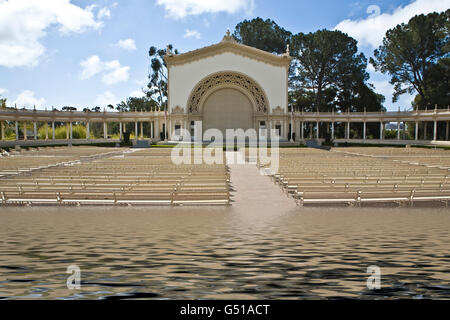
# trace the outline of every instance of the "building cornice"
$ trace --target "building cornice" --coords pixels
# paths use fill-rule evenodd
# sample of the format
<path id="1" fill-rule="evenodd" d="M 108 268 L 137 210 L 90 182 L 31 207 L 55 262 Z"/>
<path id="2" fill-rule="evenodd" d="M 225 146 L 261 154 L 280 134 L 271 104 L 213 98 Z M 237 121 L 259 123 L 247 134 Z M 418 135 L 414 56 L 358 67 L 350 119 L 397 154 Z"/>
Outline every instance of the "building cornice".
<path id="1" fill-rule="evenodd" d="M 74 111 L 70 112 L 14 109 L 0 109 L 0 121 L 38 121 L 49 122 L 53 121 L 58 122 L 74 121 L 87 122 L 145 122 L 153 120 L 165 118 L 164 112 L 159 111 L 153 112 L 86 112 Z M 439 109 L 431 111 L 392 112 L 365 112 L 335 113 L 297 112 L 290 114 L 277 113 L 277 107 L 273 114 L 265 116 L 269 118 L 279 118 L 277 117 L 293 118 L 298 121 L 315 122 L 315 121 L 328 122 L 384 122 L 445 121 L 450 121 L 450 109 Z M 169 114 L 168 117 L 184 115 L 181 113 Z M 181 111 L 181 108 L 176 110 Z"/>
<path id="2" fill-rule="evenodd" d="M 173 66 L 180 66 L 210 57 L 229 52 L 249 58 L 258 61 L 275 66 L 289 68 L 292 58 L 292 57 L 287 54 L 281 55 L 276 55 L 262 50 L 238 43 L 230 36 L 225 36 L 223 40 L 219 43 L 182 54 L 175 55 L 169 54 L 165 56 L 165 60 L 169 68 Z"/>

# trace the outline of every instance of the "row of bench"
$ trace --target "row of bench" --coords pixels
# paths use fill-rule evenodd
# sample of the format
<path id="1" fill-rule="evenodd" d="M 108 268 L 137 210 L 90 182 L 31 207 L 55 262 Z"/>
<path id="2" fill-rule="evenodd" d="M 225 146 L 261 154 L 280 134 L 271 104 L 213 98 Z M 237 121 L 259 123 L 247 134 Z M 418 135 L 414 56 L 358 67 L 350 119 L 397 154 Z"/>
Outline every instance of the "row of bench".
<path id="1" fill-rule="evenodd" d="M 152 205 L 230 205 L 230 198 L 229 175 L 228 168 L 224 165 L 172 165 L 170 158 L 170 150 L 153 149 L 134 152 L 122 152 L 117 155 L 117 150 L 104 157 L 94 157 L 84 155 L 92 158 L 78 160 L 16 175 L 8 175 L 0 179 L 0 204 L 7 205 Z M 71 149 L 66 149 L 69 154 Z"/>
<path id="2" fill-rule="evenodd" d="M 442 203 L 446 205 L 450 197 L 450 174 L 447 169 L 412 164 L 387 157 L 379 156 L 374 157 L 357 154 L 351 149 L 349 153 L 346 149 L 333 152 L 311 149 L 280 149 L 279 171 L 271 175 L 273 182 L 279 185 L 289 195 L 294 197 L 299 205 L 337 205 L 402 204 L 412 204 L 422 202 Z M 415 150 L 410 161 L 418 161 L 413 155 L 424 155 L 427 150 Z M 439 156 L 449 158 L 450 154 L 443 152 L 439 152 Z M 258 162 L 260 169 L 266 169 L 267 167 Z M 364 152 L 370 153 L 371 148 L 364 148 Z M 386 152 L 395 153 L 388 148 Z M 402 154 L 396 149 L 395 154 Z"/>

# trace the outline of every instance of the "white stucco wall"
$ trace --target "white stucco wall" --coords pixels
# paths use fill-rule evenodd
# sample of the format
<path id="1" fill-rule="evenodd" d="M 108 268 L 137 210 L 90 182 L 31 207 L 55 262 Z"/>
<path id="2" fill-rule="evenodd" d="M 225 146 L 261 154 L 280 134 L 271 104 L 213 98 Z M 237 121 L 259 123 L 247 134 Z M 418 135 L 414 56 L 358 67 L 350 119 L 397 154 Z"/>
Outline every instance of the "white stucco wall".
<path id="1" fill-rule="evenodd" d="M 271 111 L 280 105 L 287 113 L 287 68 L 276 66 L 262 62 L 230 52 L 224 52 L 224 53 L 186 64 L 177 66 L 171 66 L 169 76 L 169 95 L 170 111 L 177 106 L 181 107 L 186 111 L 186 106 L 192 89 L 204 78 L 214 73 L 225 71 L 230 71 L 239 72 L 247 75 L 258 83 L 266 93 L 269 103 L 269 107 Z"/>

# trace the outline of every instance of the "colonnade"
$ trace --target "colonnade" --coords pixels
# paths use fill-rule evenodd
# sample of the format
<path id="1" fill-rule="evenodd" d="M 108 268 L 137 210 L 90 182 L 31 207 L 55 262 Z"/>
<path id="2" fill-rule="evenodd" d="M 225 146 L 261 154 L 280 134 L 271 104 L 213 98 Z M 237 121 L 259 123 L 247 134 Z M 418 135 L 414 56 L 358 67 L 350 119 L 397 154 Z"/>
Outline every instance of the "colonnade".
<path id="1" fill-rule="evenodd" d="M 320 139 L 325 137 L 324 126 L 330 139 L 349 140 L 385 140 L 386 123 L 397 123 L 397 140 L 402 140 L 402 132 L 405 133 L 406 127 L 410 126 L 409 132 L 414 134 L 409 139 L 419 141 L 428 141 L 449 140 L 450 124 L 450 109 L 437 109 L 433 110 L 403 112 L 319 113 L 311 112 L 277 113 L 265 115 L 255 115 L 254 120 L 255 129 L 278 129 L 281 137 L 285 139 L 293 138 L 297 141 L 303 141 L 307 139 Z M 201 121 L 201 117 L 182 113 L 166 114 L 160 111 L 152 112 L 80 112 L 76 111 L 70 112 L 9 109 L 0 109 L 1 140 L 6 141 L 6 120 L 10 131 L 15 131 L 16 140 L 19 140 L 19 134 L 23 131 L 23 140 L 39 140 L 38 124 L 44 124 L 45 140 L 56 140 L 55 131 L 56 125 L 61 123 L 66 126 L 66 140 L 73 140 L 73 124 L 84 124 L 86 128 L 86 140 L 92 139 L 92 123 L 103 123 L 103 139 L 109 139 L 108 128 L 112 123 L 119 123 L 119 137 L 122 141 L 127 129 L 127 124 L 132 123 L 136 139 L 144 138 L 144 124 L 148 123 L 150 133 L 148 138 L 158 140 L 166 138 L 171 141 L 174 130 L 183 128 L 191 131 L 191 121 Z M 351 136 L 352 128 L 358 124 L 358 139 Z M 52 131 L 51 138 L 49 131 L 51 126 Z M 445 130 L 441 125 L 445 124 Z M 379 130 L 375 129 L 378 124 Z"/>
<path id="2" fill-rule="evenodd" d="M 25 141 L 30 140 L 30 136 L 28 126 L 29 121 L 23 121 L 17 120 L 13 121 L 14 125 L 15 141 L 23 140 Z M 51 138 L 50 135 L 50 129 L 49 122 L 44 122 L 45 140 L 57 140 L 55 130 L 56 128 L 55 121 L 51 121 Z M 153 121 L 148 121 L 150 128 L 150 135 L 146 138 L 155 139 L 159 139 L 159 130 L 160 128 L 158 119 Z M 135 121 L 135 136 L 140 139 L 144 138 L 144 121 Z M 59 123 L 64 123 L 63 127 L 66 126 L 66 139 L 62 140 L 73 140 L 73 122 L 56 121 Z M 0 120 L 1 125 L 0 126 L 1 133 L 0 140 L 5 142 L 6 138 L 6 129 L 7 125 L 5 120 Z M 35 121 L 31 123 L 33 127 L 32 136 L 32 140 L 39 140 L 38 123 L 39 122 Z M 126 124 L 129 122 L 119 122 L 119 139 L 122 140 L 126 131 Z M 85 122 L 86 134 L 86 139 L 88 140 L 92 139 L 91 132 L 91 122 Z M 108 130 L 108 122 L 103 122 L 103 139 L 109 139 Z M 23 133 L 23 138 L 20 140 L 20 133 L 21 129 Z M 82 122 L 74 122 L 78 124 Z"/>
<path id="3" fill-rule="evenodd" d="M 324 136 L 320 130 L 321 124 L 327 123 L 332 140 L 341 139 L 352 140 L 350 135 L 351 131 L 351 125 L 357 123 L 353 122 L 344 122 L 345 128 L 345 133 L 344 137 L 337 137 L 335 125 L 343 122 L 326 122 L 318 121 L 314 122 L 306 121 L 292 121 L 289 129 L 289 124 L 287 120 L 283 120 L 280 125 L 280 121 L 269 121 L 265 128 L 269 130 L 276 129 L 277 125 L 280 130 L 280 136 L 287 139 L 290 134 L 295 133 L 295 141 L 301 141 L 308 139 L 320 139 Z M 450 121 L 436 121 L 428 122 L 415 121 L 414 130 L 414 140 L 431 140 L 436 141 L 439 139 L 438 134 L 438 127 L 440 123 L 445 123 L 445 141 L 448 141 L 450 137 Z M 19 130 L 22 126 L 23 132 L 23 140 L 30 140 L 30 135 L 27 126 L 27 122 L 14 121 L 16 142 L 19 140 Z M 148 121 L 150 128 L 150 135 L 146 138 L 155 139 L 160 139 L 159 134 L 163 131 L 159 125 L 159 120 Z M 134 131 L 136 138 L 144 139 L 144 121 L 134 121 Z M 397 122 L 397 140 L 402 140 L 402 132 L 404 134 L 408 125 L 407 122 Z M 66 122 L 66 140 L 73 140 L 73 122 Z M 119 137 L 122 141 L 126 128 L 127 122 L 119 122 Z M 381 140 L 385 140 L 385 128 L 386 122 L 380 122 L 379 136 Z M 38 140 L 38 133 L 37 122 L 32 122 L 32 139 Z M 367 126 L 368 122 L 362 122 L 362 140 L 367 140 Z M 6 128 L 5 121 L 1 121 L 1 140 L 4 141 L 6 136 Z M 91 140 L 91 122 L 86 122 L 86 139 Z M 49 123 L 44 122 L 45 140 L 50 140 Z M 108 139 L 108 122 L 103 122 L 103 139 Z M 51 140 L 56 140 L 55 131 L 55 122 L 51 121 Z M 187 119 L 184 119 L 180 127 L 189 130 Z M 432 136 L 428 136 L 428 126 L 430 122 L 433 127 Z M 174 129 L 170 123 L 168 128 Z M 418 135 L 421 130 L 423 135 Z M 309 132 L 308 137 L 306 132 Z"/>
<path id="4" fill-rule="evenodd" d="M 314 122 L 306 121 L 294 121 L 291 125 L 291 134 L 295 132 L 295 141 L 303 141 L 307 139 L 319 139 L 323 138 L 322 132 L 320 130 L 320 125 L 325 123 L 329 126 L 330 132 L 331 140 L 339 139 L 352 140 L 351 133 L 351 124 L 362 124 L 362 137 L 359 139 L 368 140 L 367 129 L 368 123 L 375 123 L 373 122 L 364 122 L 360 123 L 356 122 L 326 122 L 318 121 Z M 406 131 L 409 125 L 414 124 L 414 136 L 412 140 L 418 141 L 420 140 L 427 141 L 431 140 L 436 141 L 440 140 L 449 141 L 450 137 L 450 121 L 434 121 L 397 122 L 396 131 L 397 136 L 395 140 L 405 140 Z M 385 140 L 386 124 L 391 123 L 381 121 L 379 127 L 379 140 Z M 337 137 L 335 127 L 337 123 L 343 123 L 345 127 L 344 133 L 344 137 Z M 445 124 L 445 139 L 439 139 L 438 132 L 438 126 L 443 123 Z M 428 136 L 428 125 L 431 123 L 433 127 L 432 135 Z M 286 130 L 282 130 L 282 137 L 288 138 L 288 135 L 285 134 L 287 127 Z M 305 133 L 305 130 L 309 132 L 308 137 Z M 419 135 L 420 131 L 422 131 L 422 135 Z M 309 131 L 307 129 L 309 125 Z"/>

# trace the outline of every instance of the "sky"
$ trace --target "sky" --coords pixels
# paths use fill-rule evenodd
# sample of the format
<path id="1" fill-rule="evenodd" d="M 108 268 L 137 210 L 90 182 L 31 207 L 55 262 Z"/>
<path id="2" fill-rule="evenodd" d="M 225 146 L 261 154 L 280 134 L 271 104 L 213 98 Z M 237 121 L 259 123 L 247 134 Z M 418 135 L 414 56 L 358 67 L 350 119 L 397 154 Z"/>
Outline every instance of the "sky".
<path id="1" fill-rule="evenodd" d="M 43 109 L 55 107 L 72 106 L 79 109 L 116 104 L 130 96 L 140 97 L 147 82 L 149 63 L 148 50 L 151 45 L 164 49 L 169 42 L 182 53 L 220 42 L 228 27 L 232 32 L 239 21 L 256 17 L 269 18 L 293 33 L 309 33 L 320 29 L 341 30 L 358 40 L 359 48 L 369 59 L 380 45 L 386 31 L 418 14 L 450 9 L 450 0 L 319 0 L 313 1 L 303 0 L 74 0 L 0 0 L 0 96 L 6 99 L 9 106 Z M 392 103 L 393 88 L 389 83 L 389 76 L 378 73 L 369 65 L 370 81 L 378 92 L 386 96 L 385 107 L 389 110 L 410 109 L 413 96 L 403 95 L 398 103 Z"/>

